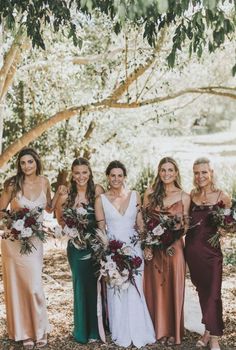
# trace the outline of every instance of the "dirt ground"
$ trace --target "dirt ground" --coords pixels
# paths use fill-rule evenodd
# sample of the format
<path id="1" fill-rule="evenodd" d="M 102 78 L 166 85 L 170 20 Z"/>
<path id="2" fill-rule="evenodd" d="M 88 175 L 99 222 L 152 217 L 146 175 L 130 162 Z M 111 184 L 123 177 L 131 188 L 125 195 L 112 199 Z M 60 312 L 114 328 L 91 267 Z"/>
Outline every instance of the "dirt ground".
<path id="1" fill-rule="evenodd" d="M 49 320 L 52 327 L 48 344 L 44 349 L 56 349 L 60 350 L 79 349 L 102 349 L 106 350 L 115 349 L 121 349 L 110 341 L 109 335 L 107 338 L 107 344 L 103 344 L 99 342 L 86 345 L 81 345 L 75 342 L 71 336 L 72 326 L 72 288 L 71 277 L 64 246 L 60 243 L 49 241 L 45 246 L 45 252 L 43 276 L 44 287 L 48 308 Z M 222 292 L 223 296 L 225 329 L 225 333 L 221 340 L 221 350 L 231 350 L 236 349 L 236 295 L 235 280 L 236 274 L 235 257 L 234 253 L 236 244 L 236 238 L 232 237 L 227 240 L 227 244 L 223 244 L 223 250 L 225 254 L 225 260 Z M 6 328 L 4 299 L 3 296 L 2 270 L 0 261 L 0 350 L 7 350 L 22 349 L 21 342 L 17 343 L 8 340 Z M 161 349 L 189 349 L 187 350 L 196 349 L 195 344 L 200 335 L 186 330 L 182 345 L 168 347 L 157 343 L 150 346 L 143 347 L 142 350 Z M 190 283 L 188 275 L 186 283 Z M 128 349 L 135 349 L 133 346 Z"/>

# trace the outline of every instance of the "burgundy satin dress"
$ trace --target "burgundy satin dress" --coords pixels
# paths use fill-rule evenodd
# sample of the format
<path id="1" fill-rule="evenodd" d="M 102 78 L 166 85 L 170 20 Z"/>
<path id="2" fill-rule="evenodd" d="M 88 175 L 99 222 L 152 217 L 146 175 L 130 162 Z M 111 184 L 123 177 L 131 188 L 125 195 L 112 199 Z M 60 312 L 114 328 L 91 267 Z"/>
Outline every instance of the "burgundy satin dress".
<path id="1" fill-rule="evenodd" d="M 215 205 L 197 205 L 192 200 L 190 207 L 190 214 L 191 222 L 190 226 L 195 225 L 186 235 L 185 244 L 185 255 L 187 263 L 189 267 L 191 280 L 196 287 L 198 293 L 202 314 L 202 323 L 205 324 L 206 329 L 213 335 L 219 336 L 223 334 L 223 330 L 224 326 L 222 316 L 221 283 L 222 285 L 222 266 L 223 258 L 220 246 L 217 248 L 212 247 L 208 241 L 211 236 L 216 233 L 216 227 L 209 225 L 209 213 L 214 209 Z"/>

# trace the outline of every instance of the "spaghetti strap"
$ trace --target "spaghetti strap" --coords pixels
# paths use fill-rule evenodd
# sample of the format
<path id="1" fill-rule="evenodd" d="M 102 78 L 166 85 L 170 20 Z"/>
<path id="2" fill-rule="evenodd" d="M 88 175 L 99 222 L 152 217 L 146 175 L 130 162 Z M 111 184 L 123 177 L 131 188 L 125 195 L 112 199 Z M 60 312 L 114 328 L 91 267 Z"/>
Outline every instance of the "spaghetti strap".
<path id="1" fill-rule="evenodd" d="M 182 189 L 181 193 L 181 197 L 182 211 L 183 216 L 184 214 L 184 208 L 183 199 L 183 195 L 184 191 Z"/>
<path id="2" fill-rule="evenodd" d="M 220 189 L 219 194 L 220 195 L 218 195 L 216 203 L 218 203 L 219 199 L 221 195 L 222 191 Z"/>

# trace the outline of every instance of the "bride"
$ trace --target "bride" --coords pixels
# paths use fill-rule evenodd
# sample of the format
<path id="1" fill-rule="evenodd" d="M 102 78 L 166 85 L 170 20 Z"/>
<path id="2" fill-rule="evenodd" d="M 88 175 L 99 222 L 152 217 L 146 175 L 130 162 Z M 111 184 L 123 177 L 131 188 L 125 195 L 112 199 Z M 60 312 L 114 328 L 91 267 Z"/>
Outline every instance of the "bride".
<path id="1" fill-rule="evenodd" d="M 137 192 L 127 190 L 124 185 L 125 178 L 127 174 L 125 166 L 120 161 L 113 161 L 107 166 L 106 173 L 109 185 L 109 189 L 105 194 L 101 194 L 96 200 L 95 207 L 96 218 L 100 229 L 106 229 L 109 238 L 120 240 L 133 247 L 135 254 L 142 258 L 142 253 L 138 244 L 134 247 L 131 243 L 130 239 L 135 233 L 135 226 L 142 228 L 142 218 L 141 213 L 137 210 L 140 203 L 140 198 Z M 143 292 L 142 281 L 142 274 L 138 274 L 135 278 L 136 287 L 131 283 L 127 290 L 122 290 L 118 293 L 114 293 L 114 289 L 107 287 L 107 296 L 109 325 L 113 341 L 119 346 L 128 347 L 131 343 L 138 348 L 151 343 L 155 343 L 155 335 L 152 323 L 147 307 Z M 143 273 L 143 262 L 141 268 Z"/>

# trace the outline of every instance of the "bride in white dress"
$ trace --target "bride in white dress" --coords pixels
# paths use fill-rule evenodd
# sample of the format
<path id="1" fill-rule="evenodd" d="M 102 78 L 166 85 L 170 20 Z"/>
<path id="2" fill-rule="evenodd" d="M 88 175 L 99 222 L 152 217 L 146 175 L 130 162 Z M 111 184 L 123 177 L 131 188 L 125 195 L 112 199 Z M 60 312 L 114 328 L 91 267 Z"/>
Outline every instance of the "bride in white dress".
<path id="1" fill-rule="evenodd" d="M 142 257 L 142 252 L 139 246 L 133 246 L 129 238 L 135 234 L 135 225 L 142 227 L 142 219 L 141 214 L 138 209 L 140 202 L 139 194 L 135 191 L 128 191 L 123 184 L 126 176 L 126 169 L 122 163 L 118 161 L 113 161 L 107 166 L 106 173 L 110 188 L 106 193 L 97 198 L 95 205 L 96 216 L 99 228 L 107 230 L 108 237 L 112 239 L 117 239 L 124 242 L 133 247 L 135 255 Z M 142 273 L 135 277 L 136 288 L 132 283 L 126 290 L 122 290 L 118 293 L 114 293 L 114 289 L 107 287 L 108 318 L 112 339 L 119 346 L 127 347 L 132 344 L 139 348 L 147 344 L 155 343 L 155 334 L 152 322 L 147 307 L 143 292 L 143 288 Z M 143 273 L 143 262 L 140 269 Z"/>

